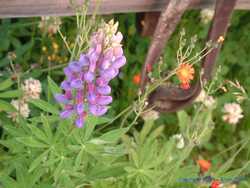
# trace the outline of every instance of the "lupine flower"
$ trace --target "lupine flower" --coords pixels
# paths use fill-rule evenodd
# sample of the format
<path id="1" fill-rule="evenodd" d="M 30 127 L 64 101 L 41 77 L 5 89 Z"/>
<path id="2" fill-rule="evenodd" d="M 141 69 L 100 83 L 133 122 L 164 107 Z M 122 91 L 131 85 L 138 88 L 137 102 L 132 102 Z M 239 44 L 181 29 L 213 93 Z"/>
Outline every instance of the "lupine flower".
<path id="1" fill-rule="evenodd" d="M 197 164 L 198 164 L 202 173 L 204 173 L 208 171 L 211 167 L 211 163 L 209 161 L 202 159 L 198 160 L 197 159 Z"/>
<path id="2" fill-rule="evenodd" d="M 210 22 L 213 18 L 214 14 L 215 11 L 211 9 L 202 9 L 200 13 L 200 15 L 202 23 L 206 24 Z"/>
<path id="3" fill-rule="evenodd" d="M 183 89 L 189 89 L 190 87 L 190 81 L 194 79 L 194 74 L 195 72 L 193 66 L 190 64 L 185 63 L 181 63 L 177 69 L 176 74 L 181 83 L 180 86 Z"/>
<path id="4" fill-rule="evenodd" d="M 42 92 L 41 84 L 39 80 L 36 80 L 32 78 L 28 78 L 30 79 L 25 80 L 21 87 L 23 92 L 23 100 L 25 101 L 29 101 L 31 99 L 38 99 L 40 98 L 41 90 Z"/>
<path id="5" fill-rule="evenodd" d="M 80 56 L 79 60 L 70 62 L 68 66 L 63 70 L 67 78 L 61 83 L 61 87 L 64 91 L 64 94 L 59 94 L 55 95 L 55 99 L 60 103 L 64 103 L 64 109 L 61 113 L 61 118 L 67 118 L 74 115 L 75 119 L 75 123 L 77 127 L 81 127 L 84 125 L 84 121 L 88 113 L 89 113 L 95 116 L 103 116 L 108 110 L 108 106 L 112 101 L 112 97 L 110 96 L 111 88 L 108 83 L 119 74 L 119 69 L 126 63 L 126 59 L 123 54 L 123 50 L 121 44 L 122 36 L 121 32 L 117 32 L 118 24 L 112 20 L 107 24 L 106 24 L 100 29 L 92 35 L 88 52 Z"/>
<path id="6" fill-rule="evenodd" d="M 173 138 L 176 142 L 176 147 L 179 149 L 183 149 L 185 145 L 184 139 L 182 135 L 183 134 L 175 134 L 177 135 L 173 135 Z"/>
<path id="7" fill-rule="evenodd" d="M 141 75 L 139 73 L 133 76 L 133 83 L 137 85 L 139 85 L 141 81 Z"/>
<path id="8" fill-rule="evenodd" d="M 7 115 L 14 121 L 17 121 L 18 114 L 20 113 L 21 116 L 25 118 L 27 118 L 29 116 L 30 112 L 30 110 L 27 103 L 25 101 L 21 100 L 12 100 L 11 103 L 13 107 L 18 111 L 16 112 L 11 112 Z"/>
<path id="9" fill-rule="evenodd" d="M 223 112 L 225 113 L 222 118 L 224 121 L 230 124 L 233 124 L 234 125 L 238 123 L 240 119 L 244 117 L 242 113 L 243 112 L 240 105 L 236 103 L 228 103 L 224 105 L 224 107 Z"/>

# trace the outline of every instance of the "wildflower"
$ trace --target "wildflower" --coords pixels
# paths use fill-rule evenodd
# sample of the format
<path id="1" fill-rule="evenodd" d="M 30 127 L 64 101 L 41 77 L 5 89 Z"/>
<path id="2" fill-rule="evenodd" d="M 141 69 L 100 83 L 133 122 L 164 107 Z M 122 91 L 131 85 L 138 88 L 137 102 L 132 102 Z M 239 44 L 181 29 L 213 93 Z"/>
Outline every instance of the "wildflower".
<path id="1" fill-rule="evenodd" d="M 235 103 L 228 103 L 224 105 L 223 112 L 225 113 L 222 118 L 224 121 L 230 124 L 237 124 L 242 117 L 243 119 L 243 115 L 242 112 L 243 112 L 239 104 Z"/>
<path id="2" fill-rule="evenodd" d="M 223 43 L 224 41 L 224 37 L 222 36 L 220 36 L 217 41 L 219 43 Z"/>
<path id="3" fill-rule="evenodd" d="M 211 163 L 209 161 L 202 159 L 198 160 L 197 161 L 198 166 L 199 165 L 201 172 L 205 173 L 206 172 L 211 168 Z"/>
<path id="4" fill-rule="evenodd" d="M 21 100 L 12 100 L 11 103 L 13 107 L 18 111 L 14 112 L 10 112 L 8 115 L 13 121 L 17 121 L 18 114 L 20 113 L 21 116 L 25 118 L 27 118 L 29 116 L 30 112 L 30 110 L 27 103 L 25 101 Z"/>
<path id="5" fill-rule="evenodd" d="M 176 142 L 176 147 L 179 149 L 183 149 L 185 145 L 184 139 L 182 135 L 183 134 L 175 134 L 177 135 L 173 135 L 173 138 Z"/>
<path id="6" fill-rule="evenodd" d="M 133 76 L 133 83 L 137 85 L 139 85 L 141 81 L 141 75 L 139 73 Z"/>
<path id="7" fill-rule="evenodd" d="M 181 83 L 181 88 L 186 89 L 190 88 L 190 81 L 194 79 L 194 73 L 195 73 L 194 69 L 191 64 L 183 63 L 181 63 L 178 68 L 176 74 Z"/>
<path id="8" fill-rule="evenodd" d="M 23 85 L 21 86 L 23 91 L 23 99 L 24 101 L 28 101 L 32 99 L 39 99 L 40 97 L 41 92 L 42 90 L 40 81 L 32 78 L 30 78 L 25 80 Z"/>
<path id="9" fill-rule="evenodd" d="M 112 21 L 105 25 L 92 35 L 88 52 L 80 56 L 79 60 L 70 62 L 64 71 L 66 78 L 61 84 L 62 89 L 64 90 L 64 94 L 59 94 L 55 95 L 55 99 L 59 102 L 64 104 L 64 109 L 61 113 L 61 118 L 68 118 L 74 114 L 75 120 L 76 127 L 81 127 L 84 125 L 84 121 L 88 113 L 89 113 L 95 116 L 102 116 L 107 112 L 108 106 L 113 100 L 111 96 L 109 96 L 111 92 L 111 88 L 108 83 L 119 74 L 119 70 L 126 62 L 126 60 L 120 43 L 122 39 L 122 33 L 117 32 L 118 24 Z"/>
<path id="10" fill-rule="evenodd" d="M 38 26 L 42 31 L 50 34 L 56 34 L 61 24 L 61 20 L 60 17 L 52 17 L 48 16 L 45 16 L 41 17 L 41 20 Z"/>
<path id="11" fill-rule="evenodd" d="M 219 188 L 221 184 L 219 180 L 216 180 L 212 181 L 210 188 Z"/>
<path id="12" fill-rule="evenodd" d="M 200 102 L 204 104 L 205 106 L 209 108 L 209 107 L 213 107 L 215 103 L 215 99 L 211 96 L 207 95 L 205 91 L 203 90 L 202 90 L 199 95 L 196 99 L 196 102 Z"/>
<path id="13" fill-rule="evenodd" d="M 153 120 L 153 121 L 158 119 L 159 117 L 159 113 L 157 111 L 153 110 L 149 110 L 143 113 L 141 114 L 143 115 L 141 115 L 144 121 L 146 121 Z"/>
<path id="14" fill-rule="evenodd" d="M 210 9 L 204 9 L 200 12 L 200 16 L 202 23 L 206 24 L 210 22 L 213 18 L 214 14 L 214 10 Z"/>

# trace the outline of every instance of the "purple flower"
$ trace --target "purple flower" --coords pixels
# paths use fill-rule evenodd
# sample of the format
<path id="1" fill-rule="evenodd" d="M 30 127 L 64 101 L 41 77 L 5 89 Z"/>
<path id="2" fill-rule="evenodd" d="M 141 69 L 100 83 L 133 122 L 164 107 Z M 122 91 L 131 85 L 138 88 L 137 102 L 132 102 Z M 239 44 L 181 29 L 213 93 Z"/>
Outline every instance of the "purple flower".
<path id="1" fill-rule="evenodd" d="M 91 38 L 89 50 L 85 53 L 81 54 L 79 60 L 71 61 L 64 70 L 66 78 L 61 84 L 61 88 L 64 90 L 64 94 L 56 94 L 55 97 L 56 101 L 64 105 L 64 109 L 60 114 L 61 118 L 65 118 L 74 117 L 75 125 L 80 128 L 84 126 L 85 118 L 88 113 L 89 113 L 95 116 L 102 116 L 107 112 L 108 106 L 113 100 L 111 96 L 109 96 L 111 92 L 111 87 L 107 84 L 119 74 L 119 69 L 126 64 L 126 59 L 123 54 L 123 50 L 120 43 L 123 37 L 121 33 L 116 31 L 116 27 L 112 21 L 103 28 L 94 33 Z M 107 27 L 111 27 L 108 30 Z"/>
<path id="2" fill-rule="evenodd" d="M 107 95 L 111 93 L 111 87 L 109 85 L 105 85 L 103 86 L 97 87 L 96 89 L 99 94 L 103 95 Z"/>
<path id="3" fill-rule="evenodd" d="M 89 108 L 90 112 L 95 116 L 101 116 L 105 114 L 107 112 L 108 108 L 106 106 L 94 105 L 90 105 Z"/>

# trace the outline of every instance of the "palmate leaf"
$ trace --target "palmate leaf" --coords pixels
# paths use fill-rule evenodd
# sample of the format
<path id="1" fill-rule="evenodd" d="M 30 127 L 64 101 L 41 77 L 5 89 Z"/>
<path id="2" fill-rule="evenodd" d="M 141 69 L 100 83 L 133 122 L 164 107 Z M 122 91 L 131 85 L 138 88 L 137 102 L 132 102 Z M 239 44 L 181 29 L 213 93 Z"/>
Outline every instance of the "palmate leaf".
<path id="1" fill-rule="evenodd" d="M 104 140 L 104 141 L 113 143 L 118 141 L 128 130 L 128 128 L 122 128 L 118 129 L 112 130 L 106 133 L 99 137 L 99 139 Z"/>
<path id="2" fill-rule="evenodd" d="M 48 78 L 48 84 L 49 88 L 52 93 L 53 94 L 62 93 L 62 89 L 48 76 L 47 80 Z"/>
<path id="3" fill-rule="evenodd" d="M 11 104 L 3 100 L 0 100 L 0 111 L 13 112 L 17 111 L 16 110 Z"/>
<path id="4" fill-rule="evenodd" d="M 39 141 L 34 138 L 29 136 L 30 137 L 19 137 L 15 139 L 18 141 L 18 142 L 30 147 L 37 148 L 46 148 L 49 146 Z"/>
<path id="5" fill-rule="evenodd" d="M 42 160 L 44 160 L 44 158 L 48 155 L 49 151 L 50 150 L 46 150 L 40 155 L 31 163 L 28 171 L 31 172 L 36 169 L 39 165 L 41 165 Z"/>
<path id="6" fill-rule="evenodd" d="M 22 94 L 21 90 L 10 90 L 12 91 L 8 91 L 2 92 L 0 94 L 0 98 L 16 98 L 21 96 Z"/>
<path id="7" fill-rule="evenodd" d="M 54 114 L 59 114 L 59 110 L 53 105 L 45 101 L 40 99 L 35 99 L 37 100 L 33 100 L 29 101 L 30 103 L 37 107 L 45 112 L 48 112 Z"/>
<path id="8" fill-rule="evenodd" d="M 0 91 L 2 91 L 11 87 L 14 83 L 11 79 L 7 79 L 1 82 L 0 83 Z"/>

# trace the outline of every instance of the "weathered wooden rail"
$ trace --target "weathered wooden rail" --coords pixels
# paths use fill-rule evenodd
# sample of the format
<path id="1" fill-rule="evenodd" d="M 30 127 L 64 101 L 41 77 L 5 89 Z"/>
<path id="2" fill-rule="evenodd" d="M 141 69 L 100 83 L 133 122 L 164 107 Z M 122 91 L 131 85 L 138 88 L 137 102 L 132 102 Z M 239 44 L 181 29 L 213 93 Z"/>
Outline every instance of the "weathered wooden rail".
<path id="1" fill-rule="evenodd" d="M 66 15 L 74 15 L 74 10 L 73 10 L 69 0 L 0 0 L 0 18 L 13 17 L 27 17 L 47 15 L 57 15 L 61 16 Z M 98 14 L 122 13 L 133 12 L 142 12 L 161 11 L 170 0 L 90 0 L 89 9 L 89 13 L 92 13 L 98 1 L 100 1 L 100 6 L 98 10 Z M 215 4 L 215 0 L 200 0 L 202 2 L 192 8 L 202 8 L 211 7 Z M 235 8 L 238 9 L 250 9 L 250 0 L 239 0 Z M 78 4 L 84 3 L 84 0 L 76 0 Z"/>

